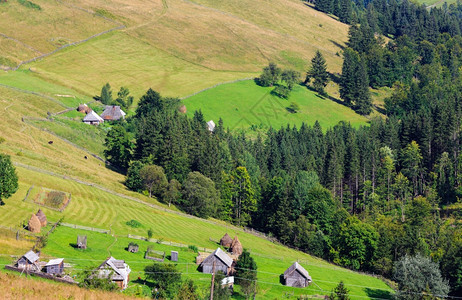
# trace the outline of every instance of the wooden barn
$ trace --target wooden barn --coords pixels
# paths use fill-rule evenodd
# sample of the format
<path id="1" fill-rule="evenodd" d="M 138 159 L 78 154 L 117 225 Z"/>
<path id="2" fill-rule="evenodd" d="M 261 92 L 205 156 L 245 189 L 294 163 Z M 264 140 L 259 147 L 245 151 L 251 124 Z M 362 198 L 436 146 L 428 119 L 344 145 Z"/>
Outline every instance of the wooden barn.
<path id="1" fill-rule="evenodd" d="M 41 224 L 41 227 L 45 227 L 47 224 L 47 220 L 46 216 L 40 208 L 37 213 L 36 214 L 36 215 L 39 220 Z"/>
<path id="2" fill-rule="evenodd" d="M 118 285 L 122 290 L 127 288 L 129 279 L 129 275 L 131 271 L 129 267 L 124 260 L 117 260 L 111 256 L 111 257 L 106 260 L 98 267 L 98 271 L 97 276 L 100 278 L 110 278 L 110 280 Z"/>
<path id="3" fill-rule="evenodd" d="M 178 260 L 178 251 L 171 251 L 171 255 L 170 257 L 171 261 L 177 262 Z"/>
<path id="4" fill-rule="evenodd" d="M 49 261 L 45 266 L 45 270 L 47 274 L 60 275 L 63 273 L 64 269 L 64 265 L 63 258 L 57 258 L 59 259 L 54 259 Z"/>
<path id="5" fill-rule="evenodd" d="M 91 111 L 83 118 L 83 122 L 87 124 L 94 125 L 98 125 L 104 122 L 104 119 L 103 119 L 97 114 L 93 111 Z"/>
<path id="6" fill-rule="evenodd" d="M 308 286 L 312 281 L 311 277 L 305 269 L 297 262 L 296 262 L 288 268 L 284 273 L 284 281 L 286 286 L 296 287 L 300 287 L 303 288 Z"/>
<path id="7" fill-rule="evenodd" d="M 243 251 L 243 247 L 239 240 L 237 236 L 236 235 L 230 247 L 230 252 L 234 255 L 240 256 L 241 255 Z"/>
<path id="8" fill-rule="evenodd" d="M 233 265 L 233 260 L 223 251 L 219 248 L 217 248 L 213 253 L 203 260 L 200 266 L 202 272 L 205 273 L 212 274 L 214 263 L 215 265 L 215 272 L 221 271 L 226 275 L 230 274 L 232 263 Z"/>
<path id="9" fill-rule="evenodd" d="M 86 249 L 87 247 L 87 238 L 86 234 L 85 236 L 80 236 L 80 234 L 77 238 L 77 248 L 82 249 Z"/>
<path id="10" fill-rule="evenodd" d="M 220 243 L 221 246 L 229 248 L 231 245 L 233 241 L 233 240 L 227 233 L 221 238 Z"/>
<path id="11" fill-rule="evenodd" d="M 18 268 L 25 270 L 27 270 L 40 271 L 40 267 L 38 265 L 39 255 L 35 253 L 31 250 L 32 251 L 29 251 L 25 254 L 18 260 L 16 264 Z"/>
<path id="12" fill-rule="evenodd" d="M 120 106 L 116 106 L 110 105 L 111 106 L 106 106 L 105 109 L 101 115 L 101 118 L 108 121 L 115 121 L 120 119 L 124 119 L 126 114 L 125 112 L 121 110 Z"/>

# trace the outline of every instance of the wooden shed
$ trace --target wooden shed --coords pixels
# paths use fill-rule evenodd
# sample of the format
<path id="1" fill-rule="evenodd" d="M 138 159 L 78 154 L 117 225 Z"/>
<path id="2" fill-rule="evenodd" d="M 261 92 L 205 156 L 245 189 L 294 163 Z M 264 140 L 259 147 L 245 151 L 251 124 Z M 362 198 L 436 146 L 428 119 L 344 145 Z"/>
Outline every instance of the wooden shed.
<path id="1" fill-rule="evenodd" d="M 18 260 L 16 264 L 18 268 L 25 270 L 30 270 L 39 271 L 40 269 L 38 265 L 39 256 L 40 255 L 35 253 L 31 250 L 32 251 L 29 251 L 25 254 Z"/>
<path id="2" fill-rule="evenodd" d="M 243 250 L 242 244 L 240 242 L 237 236 L 236 236 L 232 242 L 230 249 L 230 251 L 232 254 L 240 256 L 242 254 Z"/>
<path id="3" fill-rule="evenodd" d="M 109 278 L 113 282 L 117 284 L 121 289 L 126 289 L 128 285 L 129 275 L 131 271 L 129 267 L 124 260 L 117 260 L 111 256 L 111 257 L 104 261 L 98 268 L 97 276 L 100 278 Z"/>
<path id="4" fill-rule="evenodd" d="M 204 259 L 200 266 L 201 271 L 204 273 L 212 274 L 213 272 L 214 264 L 215 266 L 215 272 L 221 271 L 226 275 L 230 274 L 232 263 L 233 265 L 233 260 L 222 250 L 218 247 L 214 252 Z"/>
<path id="5" fill-rule="evenodd" d="M 47 220 L 46 216 L 40 208 L 37 213 L 36 214 L 36 215 L 39 220 L 41 224 L 41 227 L 45 227 L 47 224 Z"/>
<path id="6" fill-rule="evenodd" d="M 227 233 L 221 238 L 220 243 L 220 245 L 224 247 L 228 247 L 227 248 L 231 247 L 231 245 L 233 241 L 233 240 Z"/>
<path id="7" fill-rule="evenodd" d="M 132 253 L 137 253 L 139 250 L 139 245 L 134 243 L 130 242 L 128 246 L 128 251 Z"/>
<path id="8" fill-rule="evenodd" d="M 312 281 L 312 279 L 306 270 L 297 262 L 296 262 L 288 268 L 284 273 L 284 281 L 286 286 L 296 287 L 300 287 L 303 288 L 308 286 Z"/>
<path id="9" fill-rule="evenodd" d="M 125 118 L 126 114 L 123 110 L 121 110 L 120 106 L 109 105 L 105 107 L 105 109 L 101 115 L 101 119 L 102 118 L 105 120 L 114 121 Z"/>
<path id="10" fill-rule="evenodd" d="M 77 238 L 77 248 L 82 249 L 86 249 L 87 247 L 87 238 L 86 234 L 85 236 L 80 236 L 80 234 Z"/>
<path id="11" fill-rule="evenodd" d="M 178 251 L 171 251 L 171 261 L 177 262 L 178 260 Z"/>
<path id="12" fill-rule="evenodd" d="M 45 270 L 47 274 L 51 274 L 56 275 L 54 274 L 60 275 L 63 273 L 64 269 L 64 265 L 63 258 L 57 258 L 59 259 L 54 259 L 49 261 L 45 266 Z"/>

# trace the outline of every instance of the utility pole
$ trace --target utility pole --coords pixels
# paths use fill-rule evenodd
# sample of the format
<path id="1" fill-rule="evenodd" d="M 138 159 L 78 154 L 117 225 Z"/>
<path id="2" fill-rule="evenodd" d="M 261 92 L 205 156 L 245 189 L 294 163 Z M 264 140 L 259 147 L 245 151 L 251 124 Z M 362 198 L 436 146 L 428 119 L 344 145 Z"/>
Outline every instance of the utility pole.
<path id="1" fill-rule="evenodd" d="M 212 274 L 211 289 L 211 291 L 210 300 L 213 300 L 214 287 L 215 271 L 215 260 L 213 263 Z"/>

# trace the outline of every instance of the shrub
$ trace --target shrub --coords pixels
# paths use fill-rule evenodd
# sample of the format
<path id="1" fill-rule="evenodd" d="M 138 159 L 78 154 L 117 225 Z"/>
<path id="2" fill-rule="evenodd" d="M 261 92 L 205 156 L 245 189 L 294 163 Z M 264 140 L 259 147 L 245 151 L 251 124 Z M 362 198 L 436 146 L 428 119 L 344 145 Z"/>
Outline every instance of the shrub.
<path id="1" fill-rule="evenodd" d="M 288 108 L 287 106 L 287 110 L 292 113 L 297 113 L 300 108 L 298 104 L 294 102 L 291 102 L 289 106 Z"/>
<path id="2" fill-rule="evenodd" d="M 142 224 L 136 220 L 132 219 L 132 220 L 126 222 L 126 226 L 127 225 L 133 228 L 138 228 L 142 226 Z"/>
<path id="3" fill-rule="evenodd" d="M 197 246 L 193 245 L 189 245 L 188 248 L 188 249 L 193 251 L 194 252 L 198 252 L 198 250 Z"/>
<path id="4" fill-rule="evenodd" d="M 0 138 L 0 144 L 4 142 L 5 142 L 5 138 L 1 137 Z"/>
<path id="5" fill-rule="evenodd" d="M 289 88 L 285 86 L 279 85 L 272 91 L 272 93 L 281 98 L 287 99 L 288 98 L 290 94 L 290 90 Z"/>
<path id="6" fill-rule="evenodd" d="M 26 0 L 18 0 L 18 4 L 19 3 L 24 6 L 28 8 L 34 9 L 37 10 L 41 10 L 41 7 L 38 5 L 30 1 Z"/>
<path id="7" fill-rule="evenodd" d="M 148 239 L 151 239 L 153 235 L 153 231 L 151 227 L 150 229 L 148 229 L 147 233 Z"/>

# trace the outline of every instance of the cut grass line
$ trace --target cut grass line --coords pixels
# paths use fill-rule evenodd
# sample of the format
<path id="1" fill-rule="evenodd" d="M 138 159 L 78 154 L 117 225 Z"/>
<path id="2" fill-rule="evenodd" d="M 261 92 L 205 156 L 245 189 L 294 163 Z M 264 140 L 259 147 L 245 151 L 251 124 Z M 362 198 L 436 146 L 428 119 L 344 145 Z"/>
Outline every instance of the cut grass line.
<path id="1" fill-rule="evenodd" d="M 5 88 L 9 89 L 22 93 L 31 94 L 40 97 L 45 98 L 53 102 L 66 108 L 70 108 L 58 100 L 54 98 L 44 94 L 33 91 L 22 89 L 16 87 L 10 86 L 3 84 L 0 83 L 0 86 Z"/>

